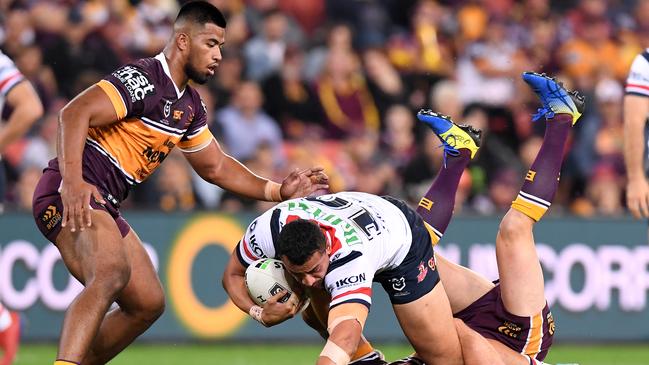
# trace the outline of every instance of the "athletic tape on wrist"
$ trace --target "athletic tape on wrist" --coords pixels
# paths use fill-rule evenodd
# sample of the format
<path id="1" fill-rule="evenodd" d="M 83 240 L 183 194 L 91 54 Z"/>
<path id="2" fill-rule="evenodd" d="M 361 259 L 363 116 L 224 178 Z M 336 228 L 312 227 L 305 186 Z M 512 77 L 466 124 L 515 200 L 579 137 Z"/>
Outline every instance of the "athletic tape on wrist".
<path id="1" fill-rule="evenodd" d="M 263 320 L 262 317 L 263 308 L 259 306 L 255 305 L 251 307 L 249 311 L 249 315 L 254 319 L 263 325 L 266 326 L 266 325 Z"/>
<path id="2" fill-rule="evenodd" d="M 327 340 L 327 341 L 320 355 L 320 356 L 329 358 L 332 361 L 337 365 L 347 365 L 350 360 L 350 355 L 331 340 Z"/>
<path id="3" fill-rule="evenodd" d="M 264 188 L 264 196 L 267 201 L 277 202 L 281 202 L 282 201 L 281 192 L 281 185 L 275 182 L 268 180 Z"/>

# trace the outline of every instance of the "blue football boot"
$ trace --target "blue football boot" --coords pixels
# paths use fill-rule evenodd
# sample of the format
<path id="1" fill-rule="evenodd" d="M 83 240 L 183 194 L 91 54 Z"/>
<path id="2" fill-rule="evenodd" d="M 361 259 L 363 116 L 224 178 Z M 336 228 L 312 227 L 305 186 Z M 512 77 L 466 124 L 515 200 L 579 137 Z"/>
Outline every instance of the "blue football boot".
<path id="1" fill-rule="evenodd" d="M 417 113 L 417 118 L 431 128 L 435 134 L 439 137 L 443 144 L 445 153 L 453 156 L 459 154 L 459 149 L 468 149 L 471 153 L 471 158 L 473 158 L 480 147 L 481 131 L 474 128 L 468 125 L 456 125 L 448 116 L 434 112 L 429 109 L 422 109 Z"/>
<path id="2" fill-rule="evenodd" d="M 541 74 L 533 72 L 524 72 L 522 75 L 523 80 L 530 86 L 537 95 L 544 107 L 539 109 L 533 117 L 534 122 L 543 117 L 547 119 L 551 119 L 557 114 L 570 114 L 572 117 L 572 124 L 574 125 L 583 113 L 585 105 L 585 98 L 576 91 L 569 91 L 559 82 L 554 78 L 550 77 L 543 73 Z"/>

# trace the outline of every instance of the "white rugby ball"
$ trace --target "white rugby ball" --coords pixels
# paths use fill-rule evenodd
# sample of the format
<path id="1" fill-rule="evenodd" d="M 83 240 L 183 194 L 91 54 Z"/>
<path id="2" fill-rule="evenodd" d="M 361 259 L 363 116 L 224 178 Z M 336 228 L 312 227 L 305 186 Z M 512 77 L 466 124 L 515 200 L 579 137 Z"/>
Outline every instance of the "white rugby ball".
<path id="1" fill-rule="evenodd" d="M 258 260 L 249 265 L 245 273 L 245 283 L 247 287 L 249 295 L 254 302 L 261 306 L 265 304 L 269 298 L 283 290 L 288 293 L 279 302 L 284 302 L 288 300 L 292 292 L 288 282 L 285 276 L 284 264 L 279 260 L 267 258 Z"/>

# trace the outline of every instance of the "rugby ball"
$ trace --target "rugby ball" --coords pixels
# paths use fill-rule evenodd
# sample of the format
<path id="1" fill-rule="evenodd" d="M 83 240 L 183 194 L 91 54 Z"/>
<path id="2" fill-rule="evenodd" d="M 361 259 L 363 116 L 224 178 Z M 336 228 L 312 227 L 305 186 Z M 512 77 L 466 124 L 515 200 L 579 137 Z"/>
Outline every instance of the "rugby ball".
<path id="1" fill-rule="evenodd" d="M 283 290 L 288 293 L 280 299 L 280 302 L 286 302 L 289 298 L 292 292 L 291 288 L 285 276 L 284 264 L 279 260 L 267 258 L 258 260 L 249 265 L 245 272 L 245 283 L 251 298 L 256 304 L 263 306 L 267 301 L 271 297 Z"/>

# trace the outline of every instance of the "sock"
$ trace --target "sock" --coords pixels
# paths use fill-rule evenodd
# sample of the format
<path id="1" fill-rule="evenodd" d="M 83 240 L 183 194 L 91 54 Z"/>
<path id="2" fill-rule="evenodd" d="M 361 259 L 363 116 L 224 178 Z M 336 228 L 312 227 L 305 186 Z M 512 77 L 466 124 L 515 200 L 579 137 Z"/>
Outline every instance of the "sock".
<path id="1" fill-rule="evenodd" d="M 4 353 L 0 358 L 0 365 L 8 365 L 12 364 L 18 351 L 20 339 L 20 326 L 19 317 L 16 312 L 9 312 L 5 307 L 4 312 L 10 316 L 10 325 L 2 331 L 0 331 L 0 353 Z"/>
<path id="2" fill-rule="evenodd" d="M 79 365 L 79 363 L 69 361 L 65 360 L 64 360 L 59 359 L 54 362 L 54 365 Z"/>
<path id="3" fill-rule="evenodd" d="M 374 351 L 374 349 L 372 345 L 366 340 L 363 343 L 358 346 L 357 351 L 353 355 L 351 358 L 351 362 L 353 362 L 360 359 L 365 356 L 366 356 Z"/>
<path id="4" fill-rule="evenodd" d="M 567 138 L 572 125 L 572 115 L 566 114 L 557 114 L 550 120 L 546 121 L 546 129 L 542 145 L 534 162 L 526 175 L 525 180 L 517 198 L 512 204 L 512 208 L 517 210 L 528 216 L 536 221 L 540 220 L 550 206 L 556 192 L 558 185 L 560 172 L 563 159 L 563 154 Z"/>
<path id="5" fill-rule="evenodd" d="M 430 234 L 434 245 L 438 243 L 448 226 L 454 209 L 455 197 L 460 179 L 464 171 L 470 160 L 471 151 L 467 149 L 459 149 L 459 156 L 447 156 L 446 167 L 442 167 L 428 191 L 420 201 L 416 210 L 423 219 Z"/>
<path id="6" fill-rule="evenodd" d="M 12 321 L 10 313 L 7 309 L 0 304 L 0 332 L 1 332 L 8 328 L 12 323 Z"/>

